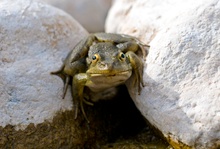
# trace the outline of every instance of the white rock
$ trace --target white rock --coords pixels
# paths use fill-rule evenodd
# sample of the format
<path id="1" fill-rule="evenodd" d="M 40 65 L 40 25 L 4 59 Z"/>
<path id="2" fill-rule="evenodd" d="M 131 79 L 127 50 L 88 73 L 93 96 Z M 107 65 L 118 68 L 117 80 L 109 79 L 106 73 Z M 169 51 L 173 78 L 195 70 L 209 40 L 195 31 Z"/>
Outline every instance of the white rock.
<path id="1" fill-rule="evenodd" d="M 46 120 L 51 120 L 57 111 L 72 109 L 72 103 L 70 94 L 68 94 L 65 100 L 61 99 L 63 82 L 60 78 L 50 75 L 50 72 L 58 69 L 62 65 L 62 60 L 81 38 L 87 35 L 87 32 L 70 16 L 58 9 L 40 2 L 29 0 L 1 0 L 0 5 L 0 57 L 0 126 L 5 126 L 9 124 L 15 126 L 17 129 L 24 128 L 31 123 L 38 124 L 43 122 Z"/>
<path id="2" fill-rule="evenodd" d="M 104 30 L 104 26 L 106 17 L 109 9 L 111 5 L 111 1 L 113 0 L 78 0 L 41 0 L 46 2 L 52 5 L 65 11 L 71 15 L 86 29 L 90 32 L 103 32 Z"/>
<path id="3" fill-rule="evenodd" d="M 131 87 L 129 91 L 138 108 L 148 121 L 161 131 L 171 144 L 176 148 L 185 148 L 190 147 L 199 149 L 220 148 L 220 54 L 220 1 L 216 0 L 212 0 L 192 1 L 188 0 L 176 1 L 175 0 L 157 1 L 152 0 L 148 1 L 137 0 L 137 1 L 124 0 L 115 2 L 109 14 L 106 25 L 106 31 L 110 32 L 125 33 L 139 37 L 143 41 L 150 44 L 151 46 L 145 67 L 144 77 L 146 85 L 140 96 Z"/>

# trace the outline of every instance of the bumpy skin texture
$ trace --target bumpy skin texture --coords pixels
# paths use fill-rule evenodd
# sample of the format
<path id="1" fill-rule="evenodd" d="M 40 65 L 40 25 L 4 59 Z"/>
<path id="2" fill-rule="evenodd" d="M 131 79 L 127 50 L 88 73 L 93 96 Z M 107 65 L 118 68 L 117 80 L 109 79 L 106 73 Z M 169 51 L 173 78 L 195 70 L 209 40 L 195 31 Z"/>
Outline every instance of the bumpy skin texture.
<path id="1" fill-rule="evenodd" d="M 126 82 L 131 76 L 131 75 L 135 75 L 135 79 L 132 83 L 134 87 L 137 86 L 139 94 L 141 90 L 141 84 L 143 87 L 143 64 L 142 59 L 135 54 L 139 51 L 141 51 L 144 59 L 146 56 L 145 45 L 137 39 L 133 37 L 127 35 L 104 33 L 97 33 L 95 34 L 91 34 L 86 38 L 80 41 L 72 51 L 68 55 L 63 64 L 59 70 L 51 73 L 59 76 L 63 79 L 64 83 L 64 89 L 63 98 L 64 98 L 69 84 L 73 85 L 72 86 L 72 94 L 74 103 L 75 113 L 75 118 L 77 118 L 78 108 L 80 103 L 81 110 L 86 120 L 89 122 L 86 115 L 83 107 L 83 103 L 90 105 L 94 104 L 87 100 L 93 100 L 94 93 L 106 92 L 110 89 Z"/>

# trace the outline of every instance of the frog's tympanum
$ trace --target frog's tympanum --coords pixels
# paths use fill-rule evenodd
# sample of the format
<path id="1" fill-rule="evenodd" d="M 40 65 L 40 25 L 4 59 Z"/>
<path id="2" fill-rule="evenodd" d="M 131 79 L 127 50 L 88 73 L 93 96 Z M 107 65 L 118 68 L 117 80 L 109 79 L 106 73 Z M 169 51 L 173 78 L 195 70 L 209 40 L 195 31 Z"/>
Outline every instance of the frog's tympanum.
<path id="1" fill-rule="evenodd" d="M 94 105 L 91 101 L 97 100 L 92 98 L 95 94 L 99 94 L 103 92 L 108 92 L 112 88 L 125 83 L 133 74 L 135 79 L 133 79 L 132 86 L 139 88 L 137 89 L 139 94 L 141 90 L 141 84 L 143 87 L 143 65 L 142 58 L 138 57 L 136 53 L 141 52 L 144 58 L 146 57 L 146 53 L 144 47 L 147 46 L 135 38 L 127 35 L 114 34 L 106 33 L 97 33 L 95 34 L 91 34 L 86 38 L 80 41 L 75 47 L 68 55 L 64 62 L 64 63 L 58 71 L 51 73 L 59 76 L 63 79 L 64 83 L 64 89 L 63 98 L 64 98 L 69 84 L 72 85 L 72 93 L 75 111 L 75 118 L 77 118 L 78 108 L 79 104 L 84 117 L 89 122 L 86 115 L 83 107 L 83 103 L 90 105 Z"/>

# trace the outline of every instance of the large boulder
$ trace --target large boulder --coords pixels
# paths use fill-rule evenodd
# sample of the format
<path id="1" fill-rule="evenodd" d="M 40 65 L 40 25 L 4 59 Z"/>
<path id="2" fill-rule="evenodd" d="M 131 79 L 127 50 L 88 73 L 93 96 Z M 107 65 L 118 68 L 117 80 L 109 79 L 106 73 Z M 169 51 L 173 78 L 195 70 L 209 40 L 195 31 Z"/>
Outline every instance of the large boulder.
<path id="1" fill-rule="evenodd" d="M 104 30 L 104 26 L 106 17 L 109 9 L 111 5 L 111 1 L 113 0 L 78 0 L 41 0 L 51 5 L 61 9 L 65 11 L 75 18 L 85 29 L 90 32 L 103 32 Z"/>
<path id="2" fill-rule="evenodd" d="M 80 131 L 78 123 L 74 121 L 72 109 L 72 98 L 69 91 L 64 101 L 62 98 L 62 91 L 63 83 L 61 79 L 55 76 L 50 75 L 50 72 L 58 69 L 61 65 L 68 52 L 74 47 L 76 43 L 88 34 L 71 16 L 58 9 L 40 2 L 29 0 L 2 0 L 0 3 L 0 53 L 0 125 L 0 148 L 60 148 L 64 146 L 71 148 L 78 145 L 82 144 L 85 137 L 85 129 Z"/>
<path id="3" fill-rule="evenodd" d="M 155 147 L 165 147 L 168 145 L 160 141 L 146 125 L 142 117 L 135 107 L 126 90 L 122 88 L 123 94 L 119 94 L 114 100 L 105 101 L 101 101 L 92 106 L 84 105 L 85 110 L 91 123 L 87 123 L 80 110 L 77 119 L 74 119 L 74 110 L 72 104 L 72 100 L 70 86 L 64 99 L 62 99 L 63 89 L 63 81 L 58 77 L 49 73 L 59 69 L 68 52 L 71 51 L 78 41 L 87 36 L 88 34 L 71 16 L 58 9 L 38 1 L 26 0 L 0 0 L 0 86 L 0 148 L 13 148 L 17 149 L 34 148 L 65 148 L 70 149 L 122 147 L 126 148 Z M 135 136 L 136 132 L 143 132 Z M 132 133 L 134 137 L 127 137 Z"/>
<path id="4" fill-rule="evenodd" d="M 149 54 L 145 63 L 144 76 L 145 86 L 139 96 L 135 90 L 128 86 L 130 95 L 143 116 L 154 126 L 161 131 L 165 137 L 174 148 L 216 149 L 220 147 L 220 52 L 220 46 L 219 42 L 220 36 L 220 2 L 217 0 L 212 0 L 192 1 L 188 0 L 176 1 L 175 0 L 157 1 L 152 0 L 148 1 L 136 0 L 138 1 L 123 0 L 125 1 L 115 1 L 111 9 L 106 22 L 106 32 L 113 32 L 134 35 L 144 42 L 150 44 Z"/>

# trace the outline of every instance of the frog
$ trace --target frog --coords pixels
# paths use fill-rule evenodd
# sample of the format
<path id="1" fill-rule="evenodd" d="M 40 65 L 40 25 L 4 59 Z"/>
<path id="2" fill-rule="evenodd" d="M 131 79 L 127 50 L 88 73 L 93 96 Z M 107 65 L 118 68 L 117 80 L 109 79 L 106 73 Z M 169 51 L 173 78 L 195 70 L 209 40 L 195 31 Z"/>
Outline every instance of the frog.
<path id="1" fill-rule="evenodd" d="M 84 109 L 84 104 L 90 105 L 94 105 L 94 100 L 93 99 L 94 95 L 107 92 L 111 92 L 111 89 L 127 82 L 131 76 L 134 76 L 132 81 L 132 86 L 138 88 L 138 93 L 139 95 L 143 86 L 144 88 L 143 75 L 143 70 L 144 66 L 143 62 L 148 54 L 146 49 L 150 46 L 145 44 L 136 38 L 132 36 L 123 34 L 109 33 L 91 33 L 86 37 L 79 42 L 67 56 L 59 70 L 50 73 L 58 76 L 64 81 L 63 93 L 62 98 L 65 98 L 66 93 L 69 85 L 71 85 L 71 90 L 72 94 L 74 111 L 75 111 L 74 116 L 75 120 L 77 118 L 79 106 L 84 117 L 88 123 L 90 122 L 87 117 L 86 113 Z M 141 57 L 137 55 L 138 52 L 143 56 Z"/>

